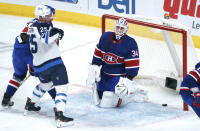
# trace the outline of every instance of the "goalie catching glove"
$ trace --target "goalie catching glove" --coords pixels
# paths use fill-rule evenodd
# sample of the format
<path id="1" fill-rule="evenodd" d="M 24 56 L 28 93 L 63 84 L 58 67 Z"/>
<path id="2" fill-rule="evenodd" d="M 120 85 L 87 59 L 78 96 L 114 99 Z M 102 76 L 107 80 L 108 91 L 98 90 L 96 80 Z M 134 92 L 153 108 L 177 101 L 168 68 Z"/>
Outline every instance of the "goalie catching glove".
<path id="1" fill-rule="evenodd" d="M 118 83 L 115 87 L 115 94 L 117 95 L 121 98 L 123 98 L 129 95 L 129 87 L 132 87 L 133 86 L 133 82 L 127 78 L 121 77 L 120 78 Z"/>

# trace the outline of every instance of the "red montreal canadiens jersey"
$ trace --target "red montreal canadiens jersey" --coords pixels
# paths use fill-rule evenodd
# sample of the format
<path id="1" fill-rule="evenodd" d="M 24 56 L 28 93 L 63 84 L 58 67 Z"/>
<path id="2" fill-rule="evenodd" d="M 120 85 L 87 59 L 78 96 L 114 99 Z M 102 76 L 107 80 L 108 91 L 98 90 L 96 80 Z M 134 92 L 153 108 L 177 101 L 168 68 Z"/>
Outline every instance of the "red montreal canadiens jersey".
<path id="1" fill-rule="evenodd" d="M 194 98 L 193 95 L 193 93 L 198 92 L 200 91 L 200 61 L 195 67 L 195 69 L 191 71 L 187 74 L 183 80 L 182 84 L 181 82 L 180 93 L 182 97 L 185 102 L 186 103 L 190 105 L 191 105 Z"/>
<path id="2" fill-rule="evenodd" d="M 106 32 L 101 36 L 100 40 L 95 49 L 94 55 L 93 57 L 92 64 L 101 65 L 102 65 L 102 71 L 107 74 L 110 75 L 116 76 L 127 75 L 133 77 L 134 77 L 138 74 L 139 68 L 139 53 L 137 44 L 135 40 L 127 35 L 124 35 L 119 41 L 115 41 L 113 40 L 114 36 L 114 33 L 112 32 Z"/>

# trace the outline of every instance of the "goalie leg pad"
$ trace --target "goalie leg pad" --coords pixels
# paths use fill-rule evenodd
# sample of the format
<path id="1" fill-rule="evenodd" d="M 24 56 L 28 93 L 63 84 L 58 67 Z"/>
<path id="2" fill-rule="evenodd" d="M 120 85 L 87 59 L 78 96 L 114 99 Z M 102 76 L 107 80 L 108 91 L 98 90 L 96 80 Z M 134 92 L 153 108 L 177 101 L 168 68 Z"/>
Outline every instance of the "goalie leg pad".
<path id="1" fill-rule="evenodd" d="M 96 84 L 96 82 L 92 88 L 92 103 L 95 105 L 99 105 L 100 101 L 97 89 Z"/>
<path id="2" fill-rule="evenodd" d="M 104 91 L 103 94 L 102 99 L 99 106 L 105 108 L 118 107 L 120 104 L 121 100 L 114 92 L 108 91 Z"/>
<path id="3" fill-rule="evenodd" d="M 88 69 L 88 75 L 86 83 L 87 87 L 91 87 L 90 88 L 94 85 L 92 84 L 95 84 L 95 82 L 99 82 L 101 78 L 100 75 L 101 70 L 100 72 L 101 68 L 101 67 L 97 65 L 93 65 L 89 64 Z"/>

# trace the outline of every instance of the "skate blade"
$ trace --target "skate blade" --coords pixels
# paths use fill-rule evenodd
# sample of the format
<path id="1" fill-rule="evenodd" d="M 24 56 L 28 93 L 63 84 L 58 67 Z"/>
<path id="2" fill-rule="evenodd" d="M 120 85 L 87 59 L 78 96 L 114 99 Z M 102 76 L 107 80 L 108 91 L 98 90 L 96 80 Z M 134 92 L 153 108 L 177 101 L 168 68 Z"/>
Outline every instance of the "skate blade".
<path id="1" fill-rule="evenodd" d="M 33 114 L 38 114 L 40 112 L 38 111 L 29 111 L 25 109 L 23 115 L 26 116 L 30 113 Z"/>
<path id="2" fill-rule="evenodd" d="M 10 106 L 0 106 L 0 111 L 10 110 L 12 107 Z"/>
<path id="3" fill-rule="evenodd" d="M 57 128 L 68 127 L 69 126 L 73 126 L 74 125 L 74 121 L 64 122 L 63 122 L 59 120 L 58 119 L 56 124 Z"/>

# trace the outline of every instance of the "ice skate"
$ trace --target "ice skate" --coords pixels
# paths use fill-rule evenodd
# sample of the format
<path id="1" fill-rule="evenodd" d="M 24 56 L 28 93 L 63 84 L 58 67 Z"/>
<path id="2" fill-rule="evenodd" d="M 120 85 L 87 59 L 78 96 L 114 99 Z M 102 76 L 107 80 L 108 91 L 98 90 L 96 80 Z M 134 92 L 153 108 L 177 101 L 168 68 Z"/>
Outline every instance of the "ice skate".
<path id="1" fill-rule="evenodd" d="M 70 126 L 74 125 L 73 118 L 68 117 L 64 116 L 62 111 L 57 111 L 56 107 L 55 109 L 54 107 L 55 116 L 56 124 L 57 128 L 66 127 L 66 126 Z"/>
<path id="2" fill-rule="evenodd" d="M 2 106 L 1 110 L 7 109 L 12 107 L 14 104 L 14 103 L 15 102 L 11 101 L 11 97 L 9 96 L 5 93 L 4 94 L 2 102 Z"/>
<path id="3" fill-rule="evenodd" d="M 35 103 L 31 102 L 31 99 L 29 98 L 28 97 L 26 102 L 24 115 L 27 115 L 27 112 L 30 111 L 37 111 L 35 112 L 40 111 L 41 107 L 39 106 L 35 106 Z"/>

